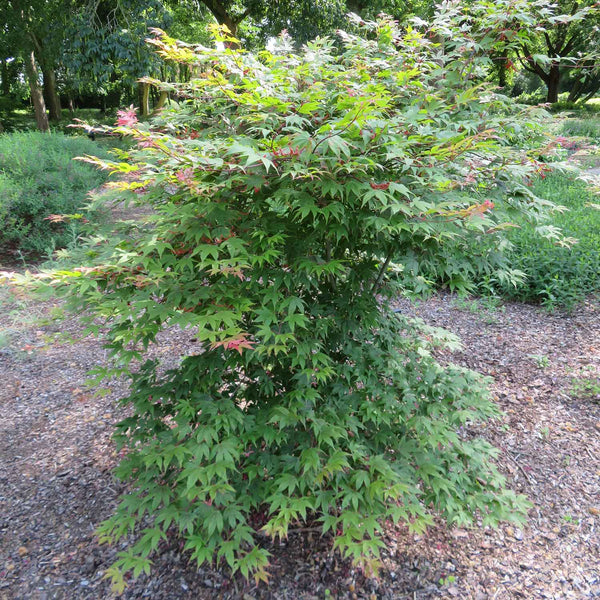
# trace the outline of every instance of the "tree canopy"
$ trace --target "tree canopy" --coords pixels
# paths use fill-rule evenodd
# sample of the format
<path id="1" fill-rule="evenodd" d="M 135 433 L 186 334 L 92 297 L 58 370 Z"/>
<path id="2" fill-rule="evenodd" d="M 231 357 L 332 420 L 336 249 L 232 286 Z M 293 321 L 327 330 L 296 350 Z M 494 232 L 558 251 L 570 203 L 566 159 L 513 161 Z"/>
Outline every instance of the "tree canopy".
<path id="1" fill-rule="evenodd" d="M 7 0 L 0 8 L 4 26 L 0 33 L 2 94 L 8 97 L 19 88 L 19 69 L 25 74 L 40 128 L 47 129 L 46 111 L 51 121 L 60 120 L 62 105 L 78 101 L 104 108 L 136 103 L 144 115 L 150 112 L 150 89 L 144 83 L 138 85 L 139 78 L 165 75 L 164 67 L 149 50 L 144 41 L 152 27 L 159 27 L 175 37 L 191 42 L 206 42 L 209 38 L 208 25 L 215 22 L 227 27 L 246 49 L 261 48 L 285 29 L 297 45 L 317 36 L 331 34 L 338 28 L 345 28 L 349 11 L 367 20 L 383 12 L 390 15 L 404 28 L 409 27 L 411 17 L 429 19 L 438 9 L 433 2 L 421 0 L 402 2 L 395 0 L 282 0 L 274 3 L 263 0 L 107 0 Z M 535 74 L 547 88 L 547 100 L 555 103 L 562 88 L 568 89 L 572 101 L 592 96 L 600 86 L 598 11 L 592 0 L 581 2 L 564 0 L 552 6 L 536 1 L 515 3 L 519 10 L 510 12 L 510 18 L 531 33 L 527 43 L 510 51 L 498 49 L 489 73 L 504 87 L 507 83 L 507 74 L 516 68 Z M 180 79 L 188 76 L 184 68 L 178 67 Z M 466 14 L 474 3 L 462 2 Z M 153 102 L 163 104 L 155 95 Z M 14 61 L 9 69 L 8 60 Z"/>
<path id="2" fill-rule="evenodd" d="M 547 102 L 557 102 L 563 75 L 568 72 L 573 81 L 570 98 L 577 99 L 586 91 L 592 95 L 600 88 L 599 70 L 600 58 L 598 51 L 600 44 L 600 13 L 596 2 L 589 0 L 563 0 L 553 5 L 532 3 L 530 15 L 525 23 L 535 35 L 526 43 L 516 50 L 520 64 L 528 71 L 540 77 L 547 89 Z"/>

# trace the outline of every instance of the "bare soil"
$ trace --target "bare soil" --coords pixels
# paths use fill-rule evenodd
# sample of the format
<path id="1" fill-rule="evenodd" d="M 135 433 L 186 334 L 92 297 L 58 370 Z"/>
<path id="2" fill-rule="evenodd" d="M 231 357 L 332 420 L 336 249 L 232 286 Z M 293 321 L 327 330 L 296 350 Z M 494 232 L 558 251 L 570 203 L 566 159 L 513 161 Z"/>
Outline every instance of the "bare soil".
<path id="1" fill-rule="evenodd" d="M 534 504 L 526 527 L 503 526 L 499 529 L 450 529 L 439 523 L 424 535 L 414 535 L 402 528 L 390 528 L 386 535 L 385 567 L 379 580 L 369 580 L 331 552 L 329 542 L 311 531 L 292 534 L 287 542 L 269 546 L 273 556 L 270 586 L 256 586 L 219 571 L 196 567 L 173 539 L 155 556 L 153 574 L 131 581 L 122 598 L 183 599 L 306 599 L 327 598 L 410 599 L 457 598 L 482 600 L 600 598 L 600 302 L 591 299 L 570 315 L 550 314 L 532 306 L 509 304 L 496 308 L 441 295 L 419 304 L 398 301 L 402 310 L 460 334 L 465 350 L 439 358 L 464 364 L 494 378 L 493 391 L 506 416 L 503 421 L 487 424 L 482 433 L 500 449 L 499 463 L 512 488 L 526 494 Z M 126 392 L 124 382 L 112 382 L 105 396 L 95 396 L 85 387 L 86 371 L 106 358 L 100 342 L 84 335 L 75 318 L 53 320 L 62 308 L 56 303 L 35 301 L 0 290 L 4 305 L 0 312 L 0 599 L 101 599 L 113 597 L 104 575 L 119 548 L 98 545 L 93 529 L 111 513 L 123 488 L 110 474 L 117 460 L 110 436 L 113 424 L 122 412 L 116 401 Z M 152 352 L 174 361 L 194 343 L 185 331 L 168 330 Z"/>

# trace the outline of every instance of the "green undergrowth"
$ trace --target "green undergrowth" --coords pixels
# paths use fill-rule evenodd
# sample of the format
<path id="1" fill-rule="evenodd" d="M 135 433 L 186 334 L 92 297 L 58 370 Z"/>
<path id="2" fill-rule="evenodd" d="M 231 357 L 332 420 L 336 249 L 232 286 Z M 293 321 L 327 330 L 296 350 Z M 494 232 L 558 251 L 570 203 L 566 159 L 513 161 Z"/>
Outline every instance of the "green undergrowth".
<path id="1" fill-rule="evenodd" d="M 584 137 L 596 140 L 600 139 L 600 116 L 581 115 L 582 118 L 570 118 L 565 120 L 562 124 L 560 130 L 560 134 L 566 136 Z"/>
<path id="2" fill-rule="evenodd" d="M 530 222 L 516 215 L 511 221 L 513 226 L 508 233 L 506 243 L 495 247 L 484 234 L 473 234 L 450 239 L 435 248 L 431 242 L 425 242 L 418 248 L 414 247 L 397 256 L 395 268 L 406 295 L 418 297 L 431 294 L 435 289 L 444 288 L 463 296 L 498 297 L 542 305 L 550 309 L 571 309 L 588 295 L 600 290 L 600 214 L 598 199 L 593 190 L 575 175 L 556 172 L 545 177 L 538 177 L 529 189 L 535 197 L 543 198 L 566 208 L 563 212 L 555 210 L 546 222 Z M 572 246 L 552 236 L 557 227 Z M 540 229 L 546 232 L 546 237 L 540 234 Z"/>
<path id="3" fill-rule="evenodd" d="M 61 133 L 20 132 L 0 135 L 0 253 L 5 256 L 23 255 L 29 257 L 48 255 L 55 249 L 72 243 L 78 235 L 77 220 L 55 221 L 49 219 L 50 215 L 71 214 L 81 212 L 87 200 L 87 193 L 105 183 L 107 175 L 84 163 L 73 160 L 74 157 L 90 154 L 107 156 L 107 152 L 101 145 L 81 136 L 67 136 Z"/>
<path id="4" fill-rule="evenodd" d="M 586 376 L 588 377 L 573 378 L 569 393 L 571 397 L 583 400 L 594 401 L 592 402 L 600 403 L 600 377 Z"/>
<path id="5" fill-rule="evenodd" d="M 512 299 L 541 304 L 550 308 L 562 307 L 570 309 L 587 295 L 600 290 L 600 212 L 597 198 L 584 182 L 572 176 L 555 173 L 535 182 L 532 189 L 534 193 L 566 207 L 567 211 L 554 214 L 552 224 L 562 229 L 564 234 L 578 240 L 571 248 L 558 245 L 536 234 L 533 226 L 521 222 L 519 228 L 512 231 L 510 237 L 513 246 L 506 254 L 511 266 L 524 272 L 526 276 L 524 281 L 516 285 L 497 285 L 503 294 Z"/>

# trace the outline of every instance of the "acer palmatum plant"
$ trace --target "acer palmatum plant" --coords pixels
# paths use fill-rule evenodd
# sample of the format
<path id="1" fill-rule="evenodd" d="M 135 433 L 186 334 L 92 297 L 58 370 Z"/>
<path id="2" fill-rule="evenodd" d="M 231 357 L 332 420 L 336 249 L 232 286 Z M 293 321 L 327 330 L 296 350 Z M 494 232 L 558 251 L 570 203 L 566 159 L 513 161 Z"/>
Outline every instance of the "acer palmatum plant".
<path id="1" fill-rule="evenodd" d="M 198 564 L 215 562 L 260 580 L 268 577 L 269 554 L 255 533 L 281 538 L 306 521 L 331 536 L 334 548 L 372 572 L 377 569 L 382 529 L 387 520 L 407 522 L 418 531 L 437 514 L 460 526 L 480 518 L 486 525 L 524 517 L 528 502 L 508 489 L 493 463 L 494 448 L 473 435 L 473 424 L 498 415 L 481 376 L 457 367 L 438 365 L 430 351 L 444 336 L 391 311 L 388 302 L 396 290 L 387 275 L 395 256 L 420 245 L 465 238 L 498 247 L 511 212 L 539 221 L 549 206 L 530 192 L 526 181 L 544 168 L 532 150 L 539 138 L 530 108 L 523 112 L 484 83 L 490 49 L 523 35 L 501 10 L 488 5 L 478 20 L 465 16 L 455 4 L 445 4 L 435 22 L 400 31 L 392 20 L 351 23 L 356 34 L 340 33 L 341 46 L 322 38 L 297 51 L 284 35 L 270 52 L 244 53 L 223 33 L 219 50 L 185 45 L 158 31 L 152 42 L 165 59 L 185 63 L 194 77 L 187 83 L 159 84 L 179 101 L 147 124 L 131 118 L 115 130 L 136 140 L 138 146 L 115 162 L 86 159 L 128 176 L 113 187 L 117 197 L 151 206 L 151 212 L 116 239 L 95 237 L 88 267 L 58 275 L 73 293 L 71 302 L 106 320 L 107 345 L 122 366 L 140 357 L 163 328 L 177 324 L 194 332 L 199 347 L 166 374 L 151 360 L 131 376 L 130 416 L 119 424 L 116 439 L 125 454 L 116 474 L 132 485 L 114 516 L 100 527 L 100 538 L 111 542 L 136 533 L 137 539 L 109 571 L 117 589 L 124 587 L 123 571 L 150 571 L 151 555 L 168 530 L 177 532 Z"/>

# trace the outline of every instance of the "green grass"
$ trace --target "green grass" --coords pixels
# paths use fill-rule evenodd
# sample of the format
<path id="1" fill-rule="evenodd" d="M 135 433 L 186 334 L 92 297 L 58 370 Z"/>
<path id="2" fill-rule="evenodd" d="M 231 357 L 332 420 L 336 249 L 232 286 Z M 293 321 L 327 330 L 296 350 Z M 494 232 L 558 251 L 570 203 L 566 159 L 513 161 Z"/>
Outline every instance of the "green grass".
<path id="1" fill-rule="evenodd" d="M 115 110 L 109 111 L 103 113 L 98 109 L 77 109 L 72 113 L 68 110 L 62 110 L 62 119 L 59 123 L 50 122 L 50 129 L 54 132 L 73 133 L 73 129 L 67 126 L 73 123 L 75 118 L 86 121 L 93 125 L 114 125 L 115 121 Z M 0 122 L 7 133 L 22 131 L 36 131 L 37 129 L 35 118 L 33 111 L 25 108 L 13 108 L 0 102 Z"/>
<path id="2" fill-rule="evenodd" d="M 20 132 L 0 134 L 0 252 L 5 256 L 14 256 L 20 254 L 38 256 L 49 254 L 56 248 L 66 246 L 77 237 L 77 226 L 73 223 L 52 223 L 46 219 L 50 214 L 71 214 L 80 212 L 86 202 L 89 191 L 100 186 L 107 178 L 106 174 L 85 163 L 74 161 L 74 157 L 86 154 L 107 155 L 102 147 L 83 136 L 67 136 L 61 133 Z"/>

